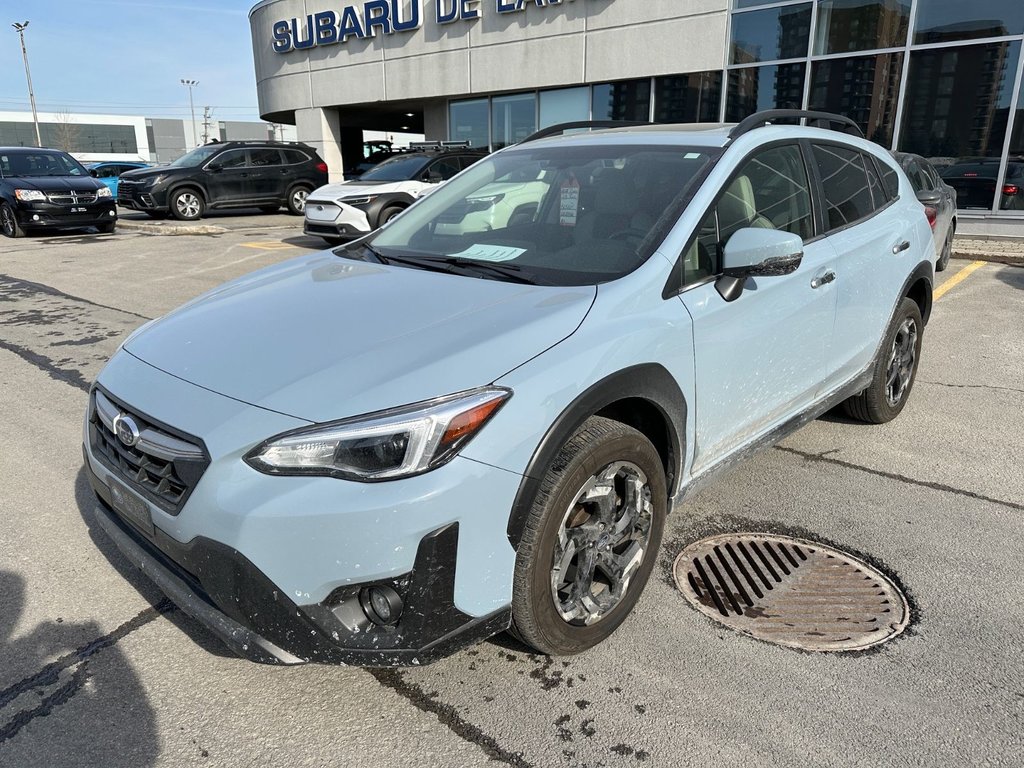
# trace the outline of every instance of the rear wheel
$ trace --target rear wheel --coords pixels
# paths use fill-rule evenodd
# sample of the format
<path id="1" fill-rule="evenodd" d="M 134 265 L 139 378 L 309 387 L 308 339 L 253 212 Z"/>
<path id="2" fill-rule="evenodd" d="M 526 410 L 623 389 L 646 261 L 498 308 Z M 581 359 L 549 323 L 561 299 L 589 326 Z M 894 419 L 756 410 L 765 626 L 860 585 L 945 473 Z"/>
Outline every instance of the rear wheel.
<path id="1" fill-rule="evenodd" d="M 190 189 L 183 189 L 172 194 L 170 200 L 170 207 L 171 213 L 176 219 L 184 221 L 194 221 L 200 219 L 205 209 L 205 202 L 197 191 Z"/>
<path id="2" fill-rule="evenodd" d="M 920 357 L 923 335 L 923 323 L 920 309 L 914 300 L 904 298 L 889 328 L 875 363 L 871 383 L 863 392 L 845 401 L 844 408 L 848 415 L 861 421 L 877 424 L 886 423 L 896 418 L 906 405 L 915 379 Z"/>
<path id="3" fill-rule="evenodd" d="M 943 272 L 947 267 L 952 255 L 954 235 L 954 228 L 952 224 L 943 247 L 942 251 L 936 264 L 936 272 Z"/>
<path id="4" fill-rule="evenodd" d="M 310 192 L 309 188 L 302 186 L 298 186 L 290 190 L 287 201 L 287 205 L 289 212 L 293 215 L 303 215 L 304 213 L 306 202 Z"/>
<path id="5" fill-rule="evenodd" d="M 609 637 L 633 610 L 657 559 L 667 508 L 667 493 L 664 469 L 657 450 L 643 434 L 621 423 L 593 416 L 563 447 L 545 475 L 531 509 L 517 555 L 513 586 L 513 633 L 524 642 L 545 654 L 568 655 L 585 651 Z"/>
<path id="6" fill-rule="evenodd" d="M 13 238 L 19 238 L 24 236 L 25 232 L 18 222 L 13 209 L 8 203 L 5 202 L 0 205 L 0 229 L 6 237 Z"/>

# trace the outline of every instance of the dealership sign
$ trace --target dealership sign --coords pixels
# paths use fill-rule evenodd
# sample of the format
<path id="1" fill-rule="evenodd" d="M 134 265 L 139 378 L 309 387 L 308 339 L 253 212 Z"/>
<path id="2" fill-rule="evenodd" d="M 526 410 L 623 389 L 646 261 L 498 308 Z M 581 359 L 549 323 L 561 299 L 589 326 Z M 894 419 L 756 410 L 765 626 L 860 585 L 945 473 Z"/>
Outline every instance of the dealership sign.
<path id="1" fill-rule="evenodd" d="M 407 9 L 403 0 L 368 0 L 362 3 L 349 5 L 337 11 L 329 10 L 277 22 L 273 26 L 273 49 L 279 53 L 344 43 L 353 38 L 362 39 L 415 31 L 423 26 L 426 15 L 423 10 L 424 0 L 414 0 Z M 529 6 L 544 7 L 563 4 L 574 0 L 436 0 L 435 12 L 431 20 L 438 25 L 481 18 L 485 6 L 491 7 L 498 14 L 523 13 Z"/>

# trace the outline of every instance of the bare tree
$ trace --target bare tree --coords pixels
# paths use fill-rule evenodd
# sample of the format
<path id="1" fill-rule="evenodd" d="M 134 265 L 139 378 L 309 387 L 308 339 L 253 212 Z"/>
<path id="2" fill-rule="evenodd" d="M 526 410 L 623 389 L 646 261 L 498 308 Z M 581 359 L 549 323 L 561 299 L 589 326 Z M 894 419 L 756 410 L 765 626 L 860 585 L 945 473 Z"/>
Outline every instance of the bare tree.
<path id="1" fill-rule="evenodd" d="M 70 112 L 66 109 L 56 113 L 55 140 L 57 149 L 70 153 L 78 149 L 78 141 L 80 133 L 79 126 L 73 122 Z"/>

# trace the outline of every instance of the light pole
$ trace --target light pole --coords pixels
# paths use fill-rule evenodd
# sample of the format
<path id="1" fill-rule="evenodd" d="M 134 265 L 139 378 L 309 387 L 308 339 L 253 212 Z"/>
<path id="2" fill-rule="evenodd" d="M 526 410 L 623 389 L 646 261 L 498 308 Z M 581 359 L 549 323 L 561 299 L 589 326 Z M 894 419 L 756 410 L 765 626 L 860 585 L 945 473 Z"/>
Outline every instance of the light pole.
<path id="1" fill-rule="evenodd" d="M 29 24 L 29 20 L 22 23 L 13 23 L 12 26 L 19 34 L 23 56 L 32 113 L 38 147 L 42 147 L 41 135 L 29 65 L 26 46 L 24 36 L 24 32 Z"/>
<path id="2" fill-rule="evenodd" d="M 192 124 L 193 146 L 194 147 L 198 144 L 197 140 L 196 131 L 195 113 L 193 101 L 193 88 L 199 84 L 198 80 L 184 79 L 180 79 L 181 84 L 187 87 L 189 91 L 189 95 Z"/>

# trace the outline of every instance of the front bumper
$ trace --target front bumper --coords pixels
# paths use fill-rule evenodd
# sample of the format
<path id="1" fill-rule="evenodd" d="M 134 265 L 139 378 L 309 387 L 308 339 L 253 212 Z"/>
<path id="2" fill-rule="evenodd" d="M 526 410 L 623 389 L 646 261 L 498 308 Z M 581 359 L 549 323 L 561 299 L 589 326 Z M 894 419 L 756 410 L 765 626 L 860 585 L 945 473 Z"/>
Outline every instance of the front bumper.
<path id="1" fill-rule="evenodd" d="M 326 237 L 341 240 L 354 240 L 369 234 L 372 230 L 365 211 L 357 207 L 331 201 L 319 200 L 307 200 L 305 212 L 304 234 Z"/>
<path id="2" fill-rule="evenodd" d="M 80 205 L 61 205 L 45 202 L 19 203 L 15 208 L 15 215 L 20 225 L 26 229 L 56 229 L 83 228 L 116 221 L 116 204 L 112 198 L 93 203 Z"/>
<path id="3" fill-rule="evenodd" d="M 160 210 L 166 208 L 166 193 L 151 186 L 126 184 L 122 179 L 119 185 L 116 199 L 117 205 L 130 209 L 144 211 Z"/>

